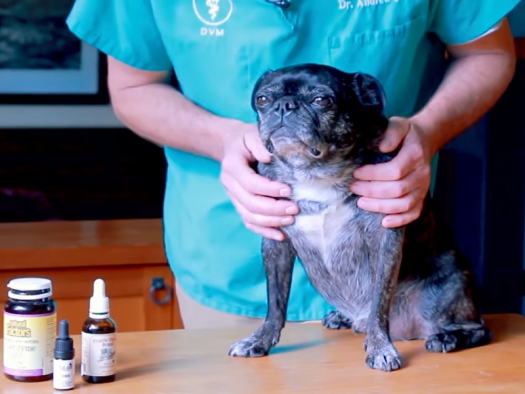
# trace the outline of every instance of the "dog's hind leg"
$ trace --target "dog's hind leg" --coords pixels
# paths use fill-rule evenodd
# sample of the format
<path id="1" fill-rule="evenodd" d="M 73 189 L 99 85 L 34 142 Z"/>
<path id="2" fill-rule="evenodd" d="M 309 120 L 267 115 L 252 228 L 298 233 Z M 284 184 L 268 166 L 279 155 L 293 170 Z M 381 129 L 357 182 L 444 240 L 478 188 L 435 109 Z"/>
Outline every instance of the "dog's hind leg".
<path id="1" fill-rule="evenodd" d="M 351 319 L 347 317 L 341 312 L 337 310 L 335 310 L 326 314 L 322 320 L 322 324 L 325 328 L 330 329 L 352 329 L 352 323 Z"/>
<path id="2" fill-rule="evenodd" d="M 491 331 L 486 327 L 480 324 L 475 328 L 469 328 L 445 330 L 439 333 L 433 334 L 429 337 L 425 344 L 425 348 L 430 352 L 443 352 L 443 353 L 461 350 L 474 347 L 482 346 L 490 343 L 492 336 Z"/>
<path id="3" fill-rule="evenodd" d="M 229 356 L 250 357 L 259 357 L 267 355 L 270 349 L 276 345 L 279 341 L 281 332 L 285 325 L 286 317 L 294 260 L 296 255 L 293 247 L 289 241 L 276 241 L 263 238 L 262 247 L 262 256 L 265 268 L 267 279 L 267 289 L 268 309 L 266 319 L 260 328 L 249 336 L 231 345 L 229 351 Z"/>
<path id="4" fill-rule="evenodd" d="M 437 269 L 431 277 L 425 281 L 419 310 L 429 327 L 433 327 L 433 332 L 428 337 L 425 347 L 429 352 L 448 352 L 486 345 L 491 341 L 492 335 L 490 331 L 485 325 L 477 310 L 473 297 L 474 281 L 472 272 L 464 269 L 465 261 L 463 255 L 453 252 L 448 252 L 436 257 L 436 265 Z"/>

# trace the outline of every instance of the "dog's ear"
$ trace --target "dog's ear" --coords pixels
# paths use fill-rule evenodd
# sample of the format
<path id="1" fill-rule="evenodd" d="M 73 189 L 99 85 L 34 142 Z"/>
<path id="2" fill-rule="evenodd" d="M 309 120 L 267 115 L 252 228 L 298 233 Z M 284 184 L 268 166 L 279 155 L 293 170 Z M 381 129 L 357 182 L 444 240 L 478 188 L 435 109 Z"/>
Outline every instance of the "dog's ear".
<path id="1" fill-rule="evenodd" d="M 353 73 L 352 84 L 351 82 L 352 89 L 359 103 L 366 108 L 370 109 L 373 112 L 382 115 L 386 105 L 386 97 L 385 92 L 381 84 L 377 79 L 370 75 L 365 73 L 358 73 Z"/>
<path id="2" fill-rule="evenodd" d="M 268 70 L 262 74 L 258 79 L 255 84 L 252 90 L 251 101 L 251 106 L 254 111 L 256 110 L 255 103 L 255 96 L 261 85 L 266 79 L 269 76 L 275 72 L 274 70 Z"/>

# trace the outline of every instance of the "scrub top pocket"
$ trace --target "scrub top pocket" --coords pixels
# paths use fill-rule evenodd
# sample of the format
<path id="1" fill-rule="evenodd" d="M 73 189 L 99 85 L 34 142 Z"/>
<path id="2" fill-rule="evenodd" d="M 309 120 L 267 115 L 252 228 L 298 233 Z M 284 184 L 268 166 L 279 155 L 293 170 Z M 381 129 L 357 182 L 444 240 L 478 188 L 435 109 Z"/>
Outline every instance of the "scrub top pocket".
<path id="1" fill-rule="evenodd" d="M 418 16 L 416 18 L 389 28 L 365 33 L 351 34 L 338 34 L 329 36 L 327 44 L 329 61 L 331 65 L 347 72 L 365 72 L 377 78 L 385 89 L 387 101 L 386 111 L 387 115 L 408 116 L 407 108 L 414 108 L 418 96 L 419 86 L 411 81 L 421 81 L 420 75 L 426 70 L 426 56 L 422 56 L 421 50 L 432 50 L 425 33 L 426 25 L 426 16 Z M 377 61 L 378 56 L 381 60 Z"/>

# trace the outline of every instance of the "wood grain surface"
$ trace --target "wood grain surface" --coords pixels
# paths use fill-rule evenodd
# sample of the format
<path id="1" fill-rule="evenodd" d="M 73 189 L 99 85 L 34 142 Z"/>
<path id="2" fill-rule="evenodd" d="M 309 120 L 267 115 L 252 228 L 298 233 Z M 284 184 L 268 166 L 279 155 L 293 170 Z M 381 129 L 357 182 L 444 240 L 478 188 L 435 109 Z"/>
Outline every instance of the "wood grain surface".
<path id="1" fill-rule="evenodd" d="M 316 324 L 297 324 L 284 328 L 281 342 L 269 356 L 257 359 L 230 358 L 227 354 L 228 344 L 252 332 L 250 327 L 220 330 L 177 330 L 119 334 L 117 338 L 117 378 L 116 382 L 100 385 L 86 384 L 77 374 L 75 391 L 82 393 L 120 393 L 251 394 L 293 393 L 305 394 L 374 393 L 509 393 L 525 393 L 525 318 L 520 315 L 486 315 L 487 324 L 494 332 L 494 341 L 487 346 L 449 354 L 432 354 L 425 351 L 423 341 L 395 342 L 404 363 L 403 369 L 389 373 L 373 370 L 364 365 L 363 336 L 346 331 L 329 331 Z M 52 392 L 51 381 L 31 384 L 12 382 L 0 376 L 0 394 L 26 394 Z M 80 356 L 79 339 L 75 335 L 75 346 L 77 350 L 77 364 Z"/>

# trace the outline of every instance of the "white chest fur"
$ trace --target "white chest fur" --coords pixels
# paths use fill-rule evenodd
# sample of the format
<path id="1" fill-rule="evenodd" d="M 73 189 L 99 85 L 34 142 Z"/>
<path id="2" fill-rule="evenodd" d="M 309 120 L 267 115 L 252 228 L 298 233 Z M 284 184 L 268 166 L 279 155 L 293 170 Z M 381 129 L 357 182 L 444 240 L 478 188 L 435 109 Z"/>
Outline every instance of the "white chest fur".
<path id="1" fill-rule="evenodd" d="M 306 200 L 319 202 L 327 205 L 327 208 L 317 213 L 299 213 L 295 219 L 295 227 L 302 232 L 312 246 L 317 248 L 327 264 L 332 247 L 340 236 L 342 227 L 350 220 L 353 215 L 352 209 L 348 204 L 344 204 L 344 195 L 334 187 L 332 183 L 322 180 L 312 180 L 294 185 L 294 192 L 293 196 L 295 200 Z"/>

